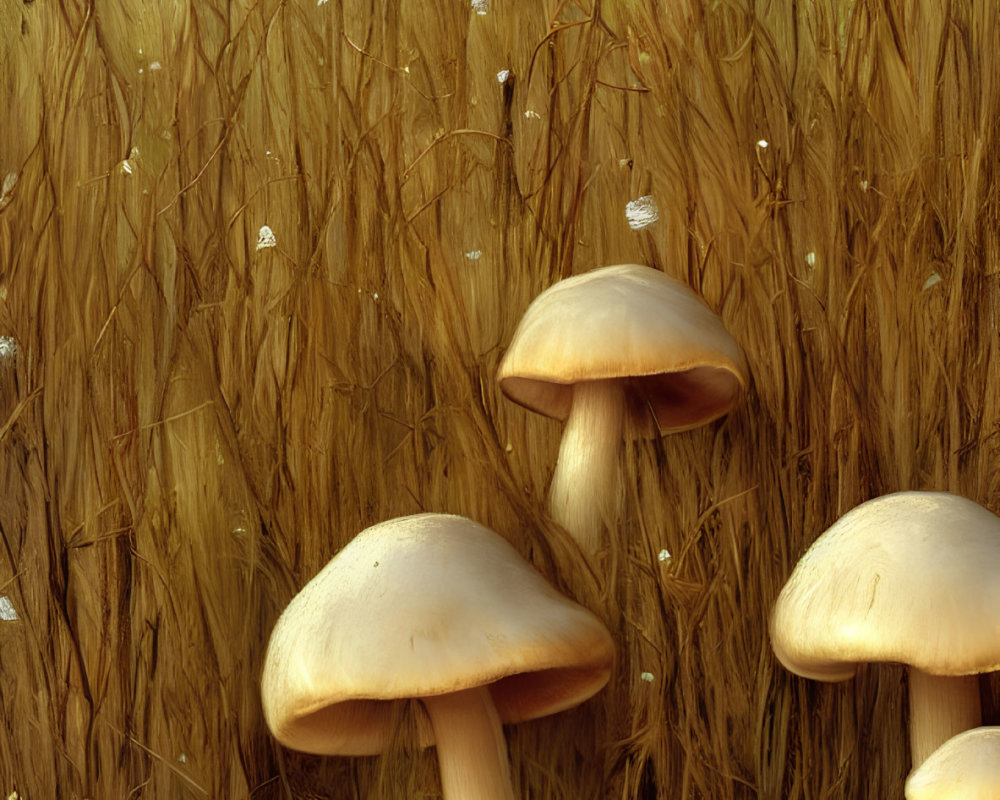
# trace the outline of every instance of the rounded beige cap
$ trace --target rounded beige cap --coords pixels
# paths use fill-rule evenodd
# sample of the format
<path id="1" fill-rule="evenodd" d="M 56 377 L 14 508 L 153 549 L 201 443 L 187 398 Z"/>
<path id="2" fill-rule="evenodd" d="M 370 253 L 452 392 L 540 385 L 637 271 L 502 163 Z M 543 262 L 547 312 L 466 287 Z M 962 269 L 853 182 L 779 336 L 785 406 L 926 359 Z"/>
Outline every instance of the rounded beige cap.
<path id="1" fill-rule="evenodd" d="M 273 629 L 262 677 L 262 697 L 266 721 L 276 738 L 289 748 L 320 754 L 364 755 L 378 753 L 389 744 L 395 702 L 488 685 L 502 722 L 516 722 L 544 716 L 575 706 L 599 691 L 609 679 L 614 647 L 606 627 L 595 615 L 560 594 L 501 537 L 478 523 L 455 515 L 424 514 L 387 521 L 364 531 L 338 553 L 289 604 Z"/>
<path id="2" fill-rule="evenodd" d="M 959 734 L 949 739 L 908 776 L 905 786 L 905 800 L 996 800 L 1000 795 L 1000 727 L 980 727 Z"/>
<path id="3" fill-rule="evenodd" d="M 572 403 L 572 384 L 583 380 L 628 379 L 629 415 L 640 432 L 681 430 L 706 423 L 727 413 L 747 383 L 747 367 L 742 351 L 716 314 L 687 286 L 654 269 L 632 263 L 598 269 L 560 281 L 539 295 L 528 307 L 499 368 L 498 378 L 502 391 L 515 402 L 550 417 L 566 419 Z"/>
<path id="4" fill-rule="evenodd" d="M 852 678 L 859 662 L 901 662 L 931 674 L 959 676 L 1000 669 L 1000 518 L 970 500 L 948 493 L 902 492 L 873 499 L 851 510 L 816 540 L 800 560 L 778 598 L 771 619 L 772 646 L 779 660 L 793 673 L 816 680 L 837 681 Z"/>

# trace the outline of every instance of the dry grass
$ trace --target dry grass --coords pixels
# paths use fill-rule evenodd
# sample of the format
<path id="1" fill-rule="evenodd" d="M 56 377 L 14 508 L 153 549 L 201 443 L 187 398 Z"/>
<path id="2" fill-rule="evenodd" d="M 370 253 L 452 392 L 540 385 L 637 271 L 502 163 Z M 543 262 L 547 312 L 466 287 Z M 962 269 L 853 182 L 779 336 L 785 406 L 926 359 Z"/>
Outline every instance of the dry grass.
<path id="1" fill-rule="evenodd" d="M 0 594 L 9 594 L 21 620 L 0 623 L 0 793 L 32 798 L 435 797 L 438 783 L 433 754 L 413 752 L 404 717 L 396 751 L 380 759 L 317 759 L 277 748 L 262 724 L 257 685 L 269 629 L 291 595 L 358 531 L 379 520 L 424 509 L 464 513 L 500 531 L 561 588 L 604 615 L 621 645 L 614 683 L 587 707 L 508 730 L 514 773 L 527 798 L 782 798 L 899 797 L 907 766 L 904 679 L 899 667 L 870 668 L 848 685 L 820 686 L 788 676 L 773 660 L 766 640 L 767 611 L 800 552 L 835 518 L 865 498 L 901 488 L 951 489 L 995 508 L 998 501 L 998 331 L 1000 27 L 993 0 L 846 0 L 834 4 L 722 0 L 493 2 L 483 17 L 458 0 L 435 3 L 179 0 L 14 0 L 0 4 L 0 179 L 13 174 L 0 200 L 0 333 L 17 341 L 17 356 L 0 358 Z M 628 446 L 621 461 L 630 497 L 620 531 L 592 572 L 543 507 L 561 429 L 501 399 L 493 379 L 504 346 L 529 300 L 556 279 L 597 266 L 634 260 L 658 267 L 699 289 L 746 350 L 754 380 L 742 408 L 708 429 Z M 661 221 L 638 233 L 626 226 L 624 204 L 645 193 L 658 198 Z M 263 224 L 274 229 L 276 248 L 255 249 Z"/>

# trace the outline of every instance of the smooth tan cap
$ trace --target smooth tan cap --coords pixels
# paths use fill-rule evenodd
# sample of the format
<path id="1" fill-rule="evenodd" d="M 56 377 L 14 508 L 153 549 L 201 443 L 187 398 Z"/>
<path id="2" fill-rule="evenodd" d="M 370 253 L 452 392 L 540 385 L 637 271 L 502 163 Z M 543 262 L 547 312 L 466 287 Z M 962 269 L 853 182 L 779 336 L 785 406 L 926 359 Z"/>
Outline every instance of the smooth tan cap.
<path id="1" fill-rule="evenodd" d="M 499 535 L 465 517 L 426 513 L 383 522 L 360 533 L 289 603 L 272 632 L 262 679 L 262 696 L 266 720 L 275 737 L 288 747 L 312 753 L 355 755 L 379 753 L 389 742 L 393 702 L 488 685 L 502 722 L 518 722 L 572 708 L 600 690 L 609 678 L 614 646 L 606 627 L 590 612 L 559 594 Z"/>
<path id="2" fill-rule="evenodd" d="M 903 492 L 877 498 L 852 509 L 816 540 L 800 560 L 775 604 L 771 622 L 772 646 L 777 657 L 793 673 L 816 680 L 837 681 L 852 677 L 859 662 L 887 661 L 904 663 L 935 675 L 965 675 L 1000 669 L 1000 518 L 970 500 L 949 493 Z"/>
<path id="3" fill-rule="evenodd" d="M 633 263 L 597 269 L 559 282 L 539 295 L 526 311 L 497 373 L 501 388 L 515 402 L 550 417 L 566 419 L 572 402 L 572 384 L 583 380 L 629 379 L 630 415 L 640 430 L 650 430 L 654 417 L 660 431 L 679 430 L 706 423 L 728 412 L 747 383 L 747 367 L 741 350 L 720 320 L 689 287 L 654 269 Z"/>
<path id="4" fill-rule="evenodd" d="M 1000 727 L 980 727 L 962 733 L 949 739 L 925 761 L 909 775 L 905 786 L 905 796 L 907 800 L 996 800 L 1000 795 Z"/>

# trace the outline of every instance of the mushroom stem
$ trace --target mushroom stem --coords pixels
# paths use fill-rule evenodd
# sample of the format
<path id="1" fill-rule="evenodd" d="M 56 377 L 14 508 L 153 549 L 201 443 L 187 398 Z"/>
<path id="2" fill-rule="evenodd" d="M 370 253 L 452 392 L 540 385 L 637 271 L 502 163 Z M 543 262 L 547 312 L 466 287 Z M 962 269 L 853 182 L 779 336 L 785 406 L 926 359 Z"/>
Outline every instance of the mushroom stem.
<path id="1" fill-rule="evenodd" d="M 591 554 L 598 549 L 605 520 L 611 520 L 616 515 L 619 484 L 618 473 L 618 453 L 622 438 L 625 403 L 623 382 L 616 380 L 582 381 L 574 386 L 572 405 L 564 430 L 558 460 L 550 488 L 550 509 L 553 516 L 578 542 L 584 551 Z"/>
<path id="2" fill-rule="evenodd" d="M 435 736 L 444 800 L 514 800 L 506 744 L 500 719 L 488 688 L 478 687 L 437 696 L 421 698 L 429 716 Z"/>
<path id="3" fill-rule="evenodd" d="M 976 675 L 954 677 L 933 675 L 911 667 L 908 674 L 909 690 L 911 755 L 913 768 L 918 767 L 941 745 L 951 737 L 981 724 L 981 711 L 978 679 Z"/>

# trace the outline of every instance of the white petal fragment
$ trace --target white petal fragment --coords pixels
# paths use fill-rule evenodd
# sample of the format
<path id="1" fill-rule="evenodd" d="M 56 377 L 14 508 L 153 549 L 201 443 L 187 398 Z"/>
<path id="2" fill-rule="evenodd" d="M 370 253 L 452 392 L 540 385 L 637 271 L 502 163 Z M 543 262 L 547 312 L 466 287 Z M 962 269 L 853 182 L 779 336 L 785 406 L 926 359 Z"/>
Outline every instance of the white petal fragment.
<path id="1" fill-rule="evenodd" d="M 471 0 L 471 8 L 479 15 L 486 15 L 488 11 L 490 3 L 490 0 Z"/>
<path id="2" fill-rule="evenodd" d="M 642 230 L 659 220 L 659 211 L 655 200 L 651 195 L 647 195 L 626 203 L 626 216 L 630 228 L 634 230 Z"/>
<path id="3" fill-rule="evenodd" d="M 465 257 L 469 260 L 474 261 L 479 260 L 483 254 L 481 250 L 472 250 L 465 253 Z"/>
<path id="4" fill-rule="evenodd" d="M 256 247 L 256 251 L 259 251 L 263 249 L 276 247 L 277 243 L 275 235 L 269 226 L 265 225 L 260 228 L 258 235 L 258 239 Z"/>
<path id="5" fill-rule="evenodd" d="M 17 621 L 19 618 L 8 596 L 0 596 L 0 620 L 7 621 Z"/>
<path id="6" fill-rule="evenodd" d="M 642 672 L 640 675 L 640 679 L 644 682 L 648 683 L 653 682 L 654 678 L 653 674 L 649 672 Z"/>
<path id="7" fill-rule="evenodd" d="M 942 278 L 938 272 L 933 271 L 923 284 L 922 289 L 926 290 L 941 282 Z"/>
<path id="8" fill-rule="evenodd" d="M 17 181 L 18 176 L 16 172 L 11 172 L 6 174 L 0 187 L 0 208 L 2 208 L 11 200 L 10 196 Z"/>
<path id="9" fill-rule="evenodd" d="M 672 557 L 670 553 L 667 549 L 662 549 L 658 555 L 658 560 L 663 563 L 670 562 Z"/>
<path id="10" fill-rule="evenodd" d="M 507 81 L 510 76 L 510 69 L 503 69 L 497 72 L 496 76 L 498 83 L 503 84 Z"/>
<path id="11" fill-rule="evenodd" d="M 0 336 L 0 363 L 14 358 L 18 352 L 18 346 L 16 341 L 13 337 L 7 336 Z"/>

